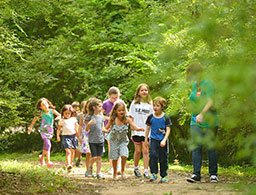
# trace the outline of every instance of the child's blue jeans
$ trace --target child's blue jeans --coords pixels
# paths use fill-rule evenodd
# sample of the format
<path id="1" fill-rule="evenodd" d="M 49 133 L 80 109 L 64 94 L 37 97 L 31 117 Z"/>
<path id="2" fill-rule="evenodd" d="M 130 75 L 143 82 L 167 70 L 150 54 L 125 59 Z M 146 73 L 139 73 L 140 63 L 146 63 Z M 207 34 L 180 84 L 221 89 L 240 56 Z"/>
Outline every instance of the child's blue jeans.
<path id="1" fill-rule="evenodd" d="M 193 150 L 192 150 L 193 170 L 193 174 L 195 174 L 200 177 L 201 177 L 202 156 L 202 145 L 205 144 L 208 152 L 209 166 L 209 174 L 212 175 L 216 175 L 217 177 L 217 153 L 215 147 L 215 139 L 217 131 L 217 129 L 203 128 L 199 127 L 195 125 L 191 125 L 191 137 L 195 145 L 195 149 Z"/>
<path id="2" fill-rule="evenodd" d="M 167 176 L 168 164 L 168 141 L 167 141 L 165 146 L 163 147 L 159 146 L 161 141 L 154 139 L 151 138 L 150 142 L 149 155 L 150 159 L 149 162 L 151 174 L 157 174 L 158 172 L 158 161 L 160 164 L 160 175 L 162 178 L 166 176 Z"/>

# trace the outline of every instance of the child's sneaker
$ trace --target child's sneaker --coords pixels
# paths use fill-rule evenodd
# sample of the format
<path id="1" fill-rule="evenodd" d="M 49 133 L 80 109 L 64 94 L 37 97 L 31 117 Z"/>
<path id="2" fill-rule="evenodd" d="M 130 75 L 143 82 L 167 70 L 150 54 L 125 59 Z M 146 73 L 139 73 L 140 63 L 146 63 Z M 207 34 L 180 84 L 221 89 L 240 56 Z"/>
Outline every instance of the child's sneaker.
<path id="1" fill-rule="evenodd" d="M 67 172 L 71 172 L 72 170 L 72 165 L 71 164 L 67 166 Z"/>
<path id="2" fill-rule="evenodd" d="M 213 183 L 217 183 L 219 181 L 217 176 L 215 175 L 211 175 L 210 178 L 210 182 Z"/>
<path id="3" fill-rule="evenodd" d="M 89 172 L 85 171 L 85 177 L 88 177 L 88 173 Z"/>
<path id="4" fill-rule="evenodd" d="M 53 162 L 48 162 L 47 165 L 48 168 L 54 165 Z"/>
<path id="5" fill-rule="evenodd" d="M 111 167 L 109 171 L 107 172 L 112 175 L 113 173 L 113 167 Z"/>
<path id="6" fill-rule="evenodd" d="M 166 175 L 165 177 L 162 177 L 160 181 L 160 183 L 167 183 L 168 179 Z"/>
<path id="7" fill-rule="evenodd" d="M 156 181 L 157 179 L 157 175 L 153 173 L 151 177 L 150 176 L 150 181 Z"/>
<path id="8" fill-rule="evenodd" d="M 96 177 L 98 178 L 96 179 L 105 179 L 105 176 L 101 173 L 99 175 L 98 173 Z"/>
<path id="9" fill-rule="evenodd" d="M 80 163 L 81 160 L 79 158 L 76 162 L 76 167 L 79 167 Z"/>
<path id="10" fill-rule="evenodd" d="M 200 183 L 201 178 L 198 176 L 194 174 L 191 174 L 193 175 L 189 178 L 187 178 L 187 181 L 191 183 Z"/>
<path id="11" fill-rule="evenodd" d="M 150 179 L 150 176 L 148 171 L 145 171 L 143 175 L 144 175 L 144 178 L 149 179 Z"/>
<path id="12" fill-rule="evenodd" d="M 141 177 L 141 173 L 140 173 L 139 169 L 134 169 L 134 173 L 137 178 L 140 178 Z"/>

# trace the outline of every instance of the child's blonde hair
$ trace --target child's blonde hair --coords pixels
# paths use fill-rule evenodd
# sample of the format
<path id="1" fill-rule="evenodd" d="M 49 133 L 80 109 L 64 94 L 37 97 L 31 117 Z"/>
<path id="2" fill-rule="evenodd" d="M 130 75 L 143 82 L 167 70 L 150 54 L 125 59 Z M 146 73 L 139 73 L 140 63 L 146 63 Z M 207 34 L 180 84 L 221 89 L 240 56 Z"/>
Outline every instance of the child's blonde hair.
<path id="1" fill-rule="evenodd" d="M 75 101 L 71 104 L 74 109 L 77 107 L 79 108 L 80 107 L 80 103 L 77 101 Z"/>
<path id="2" fill-rule="evenodd" d="M 158 96 L 154 98 L 153 103 L 153 104 L 157 103 L 160 104 L 162 109 L 165 109 L 167 104 L 167 102 L 165 98 Z"/>
<path id="3" fill-rule="evenodd" d="M 116 120 L 117 114 L 117 109 L 121 106 L 123 106 L 125 111 L 125 114 L 121 121 L 124 123 L 126 123 L 126 111 L 125 106 L 123 102 L 119 102 L 115 103 L 115 104 L 111 111 L 110 116 L 110 122 L 114 122 L 115 118 Z"/>
<path id="4" fill-rule="evenodd" d="M 138 86 L 136 90 L 136 92 L 134 98 L 134 103 L 136 104 L 140 104 L 141 102 L 141 97 L 139 96 L 139 92 L 142 87 L 145 86 L 147 88 L 148 92 L 148 96 L 146 98 L 146 103 L 150 104 L 152 103 L 152 99 L 150 95 L 150 89 L 148 85 L 144 83 L 143 83 L 139 85 Z"/>
<path id="5" fill-rule="evenodd" d="M 115 95 L 121 96 L 120 92 L 118 88 L 114 86 L 113 86 L 109 88 L 108 93 L 108 97 L 114 94 Z"/>

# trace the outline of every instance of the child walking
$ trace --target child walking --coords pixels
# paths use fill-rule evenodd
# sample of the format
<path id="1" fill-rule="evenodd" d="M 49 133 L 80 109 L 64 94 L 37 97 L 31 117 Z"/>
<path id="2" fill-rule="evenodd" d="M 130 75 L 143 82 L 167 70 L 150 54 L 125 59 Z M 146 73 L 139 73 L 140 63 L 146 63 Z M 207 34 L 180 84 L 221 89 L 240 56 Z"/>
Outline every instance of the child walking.
<path id="1" fill-rule="evenodd" d="M 91 152 L 89 146 L 89 140 L 88 136 L 89 132 L 86 132 L 86 122 L 85 120 L 88 115 L 89 111 L 87 110 L 89 109 L 88 107 L 92 98 L 89 98 L 85 103 L 82 109 L 82 114 L 80 115 L 79 126 L 79 134 L 82 140 L 80 141 L 81 143 L 81 148 L 80 153 L 85 153 L 86 155 L 86 168 L 85 177 L 88 177 L 89 167 L 90 162 L 91 158 Z"/>
<path id="2" fill-rule="evenodd" d="M 74 111 L 71 105 L 64 105 L 62 108 L 61 112 L 62 118 L 59 123 L 59 126 L 57 132 L 57 140 L 60 141 L 60 133 L 62 130 L 62 145 L 66 152 L 66 157 L 67 171 L 70 172 L 71 172 L 72 168 L 72 164 L 75 152 L 76 147 L 77 149 L 78 144 L 78 140 L 76 136 L 78 130 L 78 126 L 77 119 L 73 116 L 74 112 Z"/>
<path id="3" fill-rule="evenodd" d="M 166 106 L 166 101 L 164 98 L 160 97 L 156 97 L 153 101 L 154 114 L 149 115 L 146 122 L 147 126 L 145 134 L 145 144 L 149 145 L 148 144 L 148 136 L 150 131 L 150 159 L 149 163 L 152 176 L 151 175 L 150 181 L 154 181 L 157 180 L 158 168 L 158 161 L 160 164 L 160 174 L 161 178 L 160 182 L 167 182 L 168 159 L 168 137 L 170 133 L 170 127 L 172 123 L 170 119 L 163 111 L 163 110 Z"/>
<path id="4" fill-rule="evenodd" d="M 80 105 L 80 109 L 75 108 L 77 109 L 75 109 L 77 113 L 78 113 L 76 119 L 77 117 L 78 125 L 79 125 L 78 132 L 80 136 L 84 134 L 82 134 L 80 133 L 81 129 L 80 131 L 80 126 L 81 120 L 82 120 L 84 115 L 83 113 L 84 107 L 86 103 L 86 101 L 82 101 Z M 75 164 L 78 168 L 79 166 L 81 161 L 82 155 L 81 148 L 82 144 L 82 140 L 81 143 L 79 140 L 78 146 L 75 151 L 75 154 L 74 161 L 77 157 L 76 164 Z M 74 108 L 73 104 L 76 103 L 76 104 L 78 103 L 74 102 L 72 104 L 73 109 Z M 83 125 L 81 126 L 82 128 L 83 126 Z M 81 139 L 83 139 L 82 136 Z M 80 111 L 81 109 L 81 113 Z"/>
<path id="5" fill-rule="evenodd" d="M 124 102 L 124 101 L 120 99 L 120 94 L 121 96 L 119 89 L 116 87 L 112 86 L 108 91 L 108 97 L 109 99 L 103 102 L 102 108 L 102 113 L 106 115 L 104 116 L 105 120 L 105 127 L 108 124 L 110 113 L 113 107 L 116 102 L 123 102 L 125 106 L 126 112 L 127 110 L 126 106 Z M 109 138 L 110 134 L 108 132 L 105 136 L 106 141 L 107 139 L 108 147 L 108 151 L 110 151 L 110 145 Z M 120 160 L 119 158 L 118 163 L 118 171 L 119 175 L 121 173 Z M 110 165 L 111 167 L 109 173 L 113 173 L 112 161 L 110 158 Z"/>
<path id="6" fill-rule="evenodd" d="M 42 121 L 40 127 L 40 133 L 42 138 L 44 142 L 43 146 L 43 150 L 42 155 L 39 155 L 39 158 L 40 164 L 44 165 L 45 163 L 44 158 L 46 155 L 47 166 L 49 167 L 53 166 L 53 164 L 50 160 L 51 139 L 53 136 L 54 131 L 53 129 L 54 115 L 58 116 L 57 117 L 56 120 L 60 117 L 60 113 L 58 113 L 52 103 L 46 98 L 43 98 L 39 99 L 36 105 L 36 110 L 41 112 L 39 114 L 39 115 L 34 117 L 28 130 L 28 134 L 30 134 L 33 126 L 36 121 L 40 118 L 42 118 Z"/>
<path id="7" fill-rule="evenodd" d="M 96 162 L 97 168 L 97 179 L 104 178 L 104 177 L 101 173 L 101 163 L 103 154 L 104 140 L 103 132 L 107 133 L 107 131 L 104 126 L 104 118 L 101 112 L 102 112 L 102 103 L 99 99 L 95 98 L 93 98 L 90 103 L 89 106 L 89 115 L 85 118 L 86 124 L 86 132 L 90 131 L 89 132 L 88 138 L 89 136 L 89 145 L 91 152 L 92 160 L 90 161 L 89 170 L 89 175 L 92 175 L 92 167 L 94 162 Z"/>
<path id="8" fill-rule="evenodd" d="M 126 113 L 125 104 L 122 102 L 117 102 L 114 106 L 111 112 L 110 116 L 110 120 L 106 127 L 106 129 L 107 129 L 111 128 L 110 141 L 110 149 L 109 158 L 112 159 L 113 169 L 113 179 L 116 180 L 117 174 L 117 162 L 120 156 L 121 158 L 121 174 L 123 179 L 125 179 L 126 178 L 124 170 L 125 170 L 126 160 L 129 154 L 128 147 L 129 140 L 127 135 L 128 131 L 128 125 L 130 125 L 134 130 L 139 131 L 144 131 L 144 129 L 143 128 L 139 128 L 133 123 L 131 119 L 126 117 Z"/>
<path id="9" fill-rule="evenodd" d="M 136 126 L 146 129 L 146 125 L 145 123 L 148 116 L 153 113 L 152 98 L 151 100 L 150 94 L 150 90 L 148 85 L 143 83 L 144 84 L 141 84 L 137 87 L 134 99 L 131 104 L 130 107 L 129 111 L 129 115 L 133 120 Z M 145 131 L 138 131 L 134 130 L 133 132 L 132 130 L 132 138 L 131 138 L 134 143 L 135 148 L 134 157 L 134 173 L 136 177 L 141 177 L 141 174 L 139 170 L 139 166 L 138 166 L 141 153 L 142 151 L 143 155 L 144 173 L 144 177 L 148 179 L 150 178 L 148 169 L 149 163 L 149 158 L 148 145 L 145 144 Z"/>

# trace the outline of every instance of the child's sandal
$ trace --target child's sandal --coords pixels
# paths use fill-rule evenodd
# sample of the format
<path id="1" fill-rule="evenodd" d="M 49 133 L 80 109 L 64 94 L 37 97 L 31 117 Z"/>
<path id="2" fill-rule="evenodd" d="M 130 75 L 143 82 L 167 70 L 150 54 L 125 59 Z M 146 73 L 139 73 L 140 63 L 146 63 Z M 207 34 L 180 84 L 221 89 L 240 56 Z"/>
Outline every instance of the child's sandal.
<path id="1" fill-rule="evenodd" d="M 42 155 L 39 155 L 39 162 L 41 165 L 45 165 L 44 159 L 42 159 Z"/>

